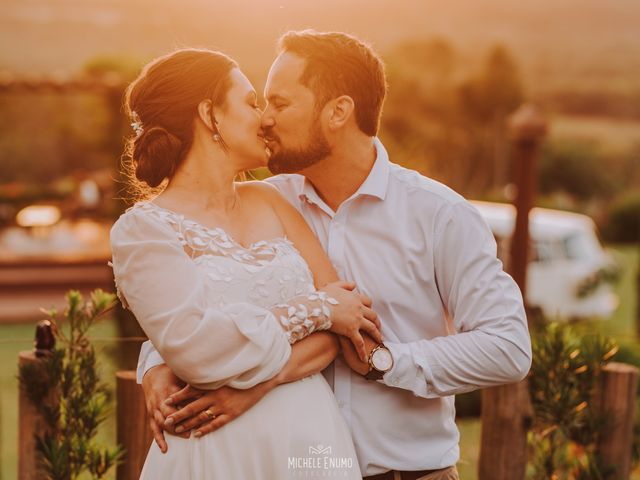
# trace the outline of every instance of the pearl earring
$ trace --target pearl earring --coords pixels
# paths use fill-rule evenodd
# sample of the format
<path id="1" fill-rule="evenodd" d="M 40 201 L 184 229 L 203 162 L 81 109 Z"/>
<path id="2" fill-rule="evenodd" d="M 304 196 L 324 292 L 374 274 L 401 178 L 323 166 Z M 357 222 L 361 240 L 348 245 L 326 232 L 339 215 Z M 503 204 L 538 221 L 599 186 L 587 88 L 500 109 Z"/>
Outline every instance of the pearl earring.
<path id="1" fill-rule="evenodd" d="M 219 134 L 217 133 L 216 132 L 213 136 L 213 140 L 217 143 L 218 142 L 220 142 L 221 138 Z"/>

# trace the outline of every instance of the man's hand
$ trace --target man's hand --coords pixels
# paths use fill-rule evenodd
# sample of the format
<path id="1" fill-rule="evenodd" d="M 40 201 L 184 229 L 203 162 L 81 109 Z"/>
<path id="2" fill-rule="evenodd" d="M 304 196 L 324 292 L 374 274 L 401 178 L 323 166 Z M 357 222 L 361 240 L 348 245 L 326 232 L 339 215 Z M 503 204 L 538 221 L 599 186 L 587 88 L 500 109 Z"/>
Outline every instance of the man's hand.
<path id="1" fill-rule="evenodd" d="M 250 389 L 242 390 L 224 386 L 216 390 L 201 390 L 188 385 L 178 392 L 171 395 L 165 402 L 170 405 L 177 405 L 189 403 L 168 416 L 164 424 L 165 428 L 175 427 L 176 433 L 189 432 L 196 429 L 195 436 L 200 437 L 208 433 L 215 431 L 238 417 L 255 405 L 267 393 L 276 386 L 275 380 L 262 383 Z"/>
<path id="2" fill-rule="evenodd" d="M 163 428 L 166 417 L 175 412 L 176 408 L 165 403 L 165 400 L 172 394 L 180 390 L 184 384 L 171 370 L 166 364 L 161 364 L 147 371 L 143 378 L 142 384 L 150 427 L 156 442 L 163 453 L 166 453 L 168 447 L 165 440 Z"/>
<path id="3" fill-rule="evenodd" d="M 360 375 L 364 376 L 369 372 L 370 368 L 368 361 L 363 362 L 358 354 L 355 350 L 351 341 L 344 337 L 338 336 L 341 346 L 342 351 L 341 353 L 343 358 L 350 368 Z M 367 360 L 372 351 L 379 343 L 377 342 L 369 336 L 367 334 L 363 335 L 365 352 Z"/>

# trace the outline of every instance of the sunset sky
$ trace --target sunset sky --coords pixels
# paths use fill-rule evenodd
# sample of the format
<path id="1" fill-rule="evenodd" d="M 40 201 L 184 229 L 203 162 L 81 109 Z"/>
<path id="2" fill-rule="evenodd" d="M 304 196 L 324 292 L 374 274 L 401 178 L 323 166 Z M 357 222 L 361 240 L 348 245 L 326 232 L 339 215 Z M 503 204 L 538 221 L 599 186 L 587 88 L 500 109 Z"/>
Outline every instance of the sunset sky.
<path id="1" fill-rule="evenodd" d="M 0 0 L 0 70 L 21 73 L 68 73 L 78 70 L 86 61 L 101 55 L 122 56 L 138 62 L 180 46 L 204 46 L 222 49 L 239 60 L 250 74 L 261 75 L 272 60 L 275 40 L 285 30 L 311 27 L 323 30 L 341 30 L 356 34 L 371 42 L 383 52 L 400 41 L 416 38 L 447 37 L 472 64 L 481 50 L 496 42 L 504 43 L 515 53 L 525 70 L 529 87 L 538 90 L 540 82 L 568 85 L 606 83 L 608 88 L 633 90 L 640 81 L 640 42 L 636 27 L 640 24 L 640 4 L 635 0 L 615 0 L 608 2 L 593 0 L 543 0 L 536 2 L 514 2 L 510 0 L 305 0 L 182 0 L 47 0 Z"/>

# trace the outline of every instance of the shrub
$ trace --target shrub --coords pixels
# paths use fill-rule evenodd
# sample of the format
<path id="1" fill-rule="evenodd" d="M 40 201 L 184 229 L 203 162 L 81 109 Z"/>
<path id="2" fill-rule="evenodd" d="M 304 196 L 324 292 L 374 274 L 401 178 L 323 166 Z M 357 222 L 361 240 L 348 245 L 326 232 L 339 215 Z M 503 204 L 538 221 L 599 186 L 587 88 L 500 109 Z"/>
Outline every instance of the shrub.
<path id="1" fill-rule="evenodd" d="M 97 371 L 95 351 L 87 335 L 88 330 L 101 315 L 112 307 L 116 296 L 97 290 L 92 293 L 90 302 L 84 303 L 81 294 L 72 290 L 66 295 L 68 306 L 63 317 L 66 321 L 68 333 L 64 331 L 61 319 L 55 310 L 48 311 L 55 338 L 61 346 L 56 348 L 40 362 L 26 364 L 20 368 L 19 377 L 20 387 L 42 415 L 46 424 L 44 430 L 36 433 L 36 444 L 40 462 L 40 478 L 55 480 L 74 480 L 87 471 L 94 478 L 103 478 L 122 458 L 123 451 L 118 447 L 112 449 L 99 447 L 94 440 L 97 430 L 105 415 L 110 392 L 100 380 Z"/>
<path id="2" fill-rule="evenodd" d="M 640 243 L 640 193 L 636 192 L 620 196 L 610 208 L 608 221 L 604 229 L 603 233 L 608 240 L 613 242 L 628 243 Z"/>

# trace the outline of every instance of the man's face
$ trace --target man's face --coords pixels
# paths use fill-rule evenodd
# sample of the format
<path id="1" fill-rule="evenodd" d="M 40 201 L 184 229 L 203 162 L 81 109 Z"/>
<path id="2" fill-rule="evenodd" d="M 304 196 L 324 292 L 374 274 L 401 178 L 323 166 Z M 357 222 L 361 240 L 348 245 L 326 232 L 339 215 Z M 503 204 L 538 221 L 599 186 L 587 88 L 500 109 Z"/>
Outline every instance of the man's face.
<path id="1" fill-rule="evenodd" d="M 314 95 L 311 90 L 299 82 L 305 66 L 305 60 L 296 55 L 286 52 L 279 55 L 273 63 L 268 76 L 264 94 L 267 104 L 262 117 L 262 127 L 271 153 L 268 163 L 269 168 L 274 174 L 298 172 L 324 159 L 331 153 L 331 149 L 321 127 L 320 120 L 320 110 L 316 108 Z"/>

